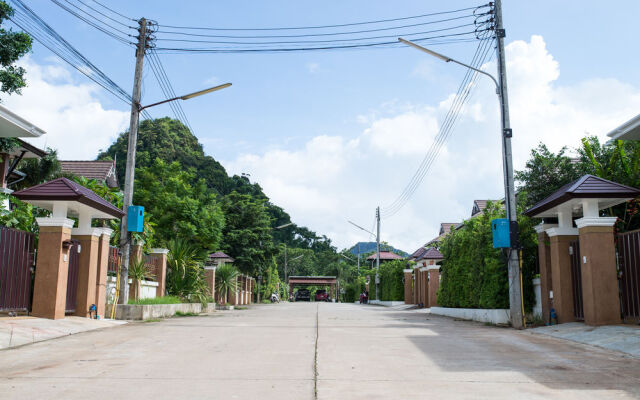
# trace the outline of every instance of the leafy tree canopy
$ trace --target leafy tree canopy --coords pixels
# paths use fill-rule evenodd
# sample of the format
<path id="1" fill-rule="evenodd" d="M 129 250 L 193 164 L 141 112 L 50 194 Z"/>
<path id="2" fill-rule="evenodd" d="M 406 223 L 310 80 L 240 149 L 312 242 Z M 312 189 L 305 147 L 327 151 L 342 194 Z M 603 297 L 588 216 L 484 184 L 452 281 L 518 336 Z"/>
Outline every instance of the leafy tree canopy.
<path id="1" fill-rule="evenodd" d="M 15 62 L 30 51 L 32 47 L 32 38 L 27 34 L 23 32 L 15 32 L 0 26 L 0 91 L 9 94 L 16 93 L 20 94 L 20 89 L 26 86 L 25 71 L 23 67 L 16 66 Z M 0 1 L 0 24 L 2 24 L 10 17 L 14 15 L 14 10 L 4 1 Z"/>

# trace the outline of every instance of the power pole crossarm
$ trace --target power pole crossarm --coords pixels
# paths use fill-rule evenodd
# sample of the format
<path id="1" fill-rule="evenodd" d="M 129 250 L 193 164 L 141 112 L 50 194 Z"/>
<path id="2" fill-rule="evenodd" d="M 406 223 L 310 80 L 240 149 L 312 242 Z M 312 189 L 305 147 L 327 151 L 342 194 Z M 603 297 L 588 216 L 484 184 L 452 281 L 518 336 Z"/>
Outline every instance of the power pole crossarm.
<path id="1" fill-rule="evenodd" d="M 128 269 L 130 257 L 130 235 L 127 229 L 128 215 L 128 209 L 132 202 L 135 170 L 136 148 L 140 109 L 142 75 L 143 71 L 143 61 L 147 44 L 147 36 L 148 32 L 146 19 L 142 17 L 139 21 L 139 31 L 138 42 L 136 48 L 136 59 L 132 100 L 128 141 L 126 166 L 123 205 L 124 216 L 121 221 L 121 231 L 120 242 L 122 254 L 121 276 L 120 283 L 120 295 L 118 301 L 121 304 L 127 304 L 129 295 L 128 274 Z"/>

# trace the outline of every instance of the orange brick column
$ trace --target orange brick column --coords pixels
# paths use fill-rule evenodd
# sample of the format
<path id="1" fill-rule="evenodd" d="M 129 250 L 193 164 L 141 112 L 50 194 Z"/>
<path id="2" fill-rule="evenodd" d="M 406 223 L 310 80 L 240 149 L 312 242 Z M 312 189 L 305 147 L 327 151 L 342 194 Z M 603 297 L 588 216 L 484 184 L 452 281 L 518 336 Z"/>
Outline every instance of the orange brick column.
<path id="1" fill-rule="evenodd" d="M 428 307 L 428 296 L 429 296 L 427 276 L 427 267 L 421 267 L 420 270 L 420 277 L 421 283 L 420 281 L 421 289 L 420 302 L 423 306 L 424 307 Z"/>
<path id="2" fill-rule="evenodd" d="M 161 297 L 165 296 L 166 292 L 167 263 L 167 261 L 169 250 L 162 248 L 154 248 L 149 250 L 149 254 L 154 256 L 158 258 L 158 266 L 156 272 L 156 281 L 158 285 L 156 289 L 156 297 Z M 213 291 L 212 294 L 213 297 Z"/>
<path id="3" fill-rule="evenodd" d="M 214 266 L 205 266 L 205 280 L 210 290 L 212 297 L 216 298 L 215 297 L 215 279 L 216 267 Z"/>
<path id="4" fill-rule="evenodd" d="M 590 218 L 586 217 L 575 221 L 579 231 L 582 284 L 585 324 L 594 326 L 621 323 L 618 284 L 616 266 L 616 259 L 613 226 L 617 218 L 594 217 Z"/>
<path id="5" fill-rule="evenodd" d="M 63 242 L 71 239 L 71 229 L 74 224 L 74 220 L 59 217 L 53 218 L 36 218 L 39 228 L 39 234 L 38 253 L 35 276 L 32 312 L 32 316 L 53 319 L 64 318 L 65 314 L 67 284 L 69 261 L 69 249 L 63 247 Z"/>
<path id="6" fill-rule="evenodd" d="M 550 318 L 551 301 L 550 294 L 553 289 L 552 280 L 551 255 L 550 239 L 545 230 L 552 228 L 555 225 L 549 224 L 540 224 L 535 227 L 538 240 L 538 256 L 540 271 L 541 300 L 542 310 L 542 317 L 546 324 L 550 323 L 549 316 Z"/>
<path id="7" fill-rule="evenodd" d="M 113 232 L 113 230 L 109 228 L 101 228 L 101 234 L 98 241 L 98 256 L 96 274 L 96 287 L 94 304 L 96 304 L 96 313 L 100 318 L 104 318 L 105 313 L 106 293 L 106 287 L 108 267 L 109 246 L 110 238 Z"/>
<path id="8" fill-rule="evenodd" d="M 571 271 L 571 262 L 569 250 L 570 242 L 577 239 L 577 229 L 573 228 L 551 228 L 546 231 L 550 239 L 550 256 L 553 287 L 553 296 L 552 303 L 557 315 L 559 323 L 571 322 L 575 320 L 573 306 L 573 287 Z"/>
<path id="9" fill-rule="evenodd" d="M 439 271 L 440 267 L 437 265 L 433 265 L 428 267 L 427 271 L 429 288 L 428 291 L 428 304 L 424 305 L 427 307 L 433 307 L 437 306 L 437 293 L 439 289 L 440 280 L 439 277 Z"/>
<path id="10" fill-rule="evenodd" d="M 90 228 L 91 232 L 87 234 L 75 234 L 76 230 L 72 230 L 72 238 L 79 241 L 79 262 L 77 292 L 77 300 L 75 316 L 88 317 L 91 305 L 95 304 L 97 279 L 99 243 L 102 232 L 102 228 Z"/>
<path id="11" fill-rule="evenodd" d="M 412 274 L 413 270 L 411 269 L 405 269 L 403 270 L 404 276 L 404 300 L 405 304 L 413 304 L 412 279 L 413 281 Z"/>

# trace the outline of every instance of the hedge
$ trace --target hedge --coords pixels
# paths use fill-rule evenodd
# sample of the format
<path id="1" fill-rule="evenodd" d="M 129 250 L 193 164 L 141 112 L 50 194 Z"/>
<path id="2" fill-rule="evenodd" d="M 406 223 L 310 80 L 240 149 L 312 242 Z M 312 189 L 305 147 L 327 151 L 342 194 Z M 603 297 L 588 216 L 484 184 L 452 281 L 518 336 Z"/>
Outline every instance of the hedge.
<path id="1" fill-rule="evenodd" d="M 467 220 L 461 228 L 453 231 L 441 242 L 439 248 L 444 257 L 442 265 L 442 279 L 438 293 L 438 302 L 441 306 L 458 308 L 509 309 L 509 292 L 506 253 L 499 249 L 494 249 L 492 243 L 491 220 L 495 218 L 504 218 L 505 213 L 500 204 L 489 202 L 483 214 Z M 537 238 L 530 219 L 521 215 L 519 219 L 520 240 L 523 246 L 523 290 L 525 309 L 530 312 L 535 302 L 532 282 L 537 264 Z"/>
<path id="2" fill-rule="evenodd" d="M 404 301 L 404 296 L 403 269 L 409 268 L 406 260 L 394 260 L 390 261 L 381 262 L 379 271 L 380 281 L 379 287 L 380 293 L 380 300 L 387 301 Z M 370 271 L 369 298 L 371 300 L 376 300 L 375 268 Z"/>

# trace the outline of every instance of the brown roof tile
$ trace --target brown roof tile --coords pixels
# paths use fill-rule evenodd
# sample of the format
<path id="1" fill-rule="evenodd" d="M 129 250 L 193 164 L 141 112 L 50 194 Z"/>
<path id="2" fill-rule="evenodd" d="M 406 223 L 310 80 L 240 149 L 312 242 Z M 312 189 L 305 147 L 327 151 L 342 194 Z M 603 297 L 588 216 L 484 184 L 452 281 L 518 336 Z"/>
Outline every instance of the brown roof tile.
<path id="1" fill-rule="evenodd" d="M 82 176 L 88 179 L 94 179 L 102 181 L 109 187 L 117 187 L 118 184 L 114 161 L 77 161 L 61 161 L 61 167 L 62 171 L 78 176 Z"/>

